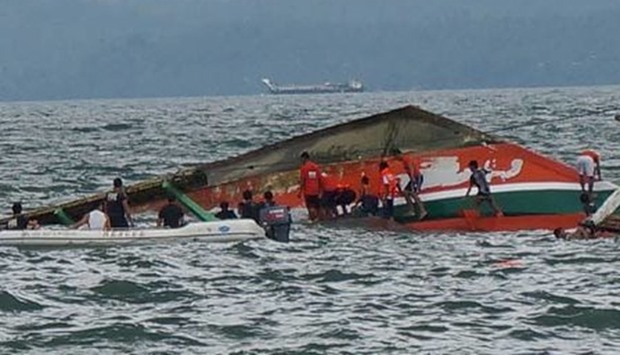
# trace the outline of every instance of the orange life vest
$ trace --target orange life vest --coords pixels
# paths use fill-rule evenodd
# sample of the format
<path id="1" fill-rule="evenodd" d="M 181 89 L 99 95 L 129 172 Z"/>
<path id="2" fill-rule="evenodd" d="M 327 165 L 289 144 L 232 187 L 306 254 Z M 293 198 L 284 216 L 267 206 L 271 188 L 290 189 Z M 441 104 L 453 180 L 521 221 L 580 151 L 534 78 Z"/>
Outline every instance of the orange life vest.
<path id="1" fill-rule="evenodd" d="M 381 171 L 381 186 L 385 187 L 382 190 L 382 196 L 385 189 L 386 184 L 388 192 L 386 197 L 389 199 L 393 199 L 397 195 L 398 189 L 397 185 L 398 181 L 396 177 L 392 174 L 389 168 L 386 168 Z"/>

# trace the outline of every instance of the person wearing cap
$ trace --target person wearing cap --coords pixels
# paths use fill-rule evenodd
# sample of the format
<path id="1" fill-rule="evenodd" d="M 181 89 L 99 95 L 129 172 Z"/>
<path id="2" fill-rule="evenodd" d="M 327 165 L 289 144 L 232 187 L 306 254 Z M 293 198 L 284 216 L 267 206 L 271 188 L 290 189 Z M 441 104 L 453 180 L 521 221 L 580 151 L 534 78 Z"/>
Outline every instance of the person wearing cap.
<path id="1" fill-rule="evenodd" d="M 582 193 L 586 192 L 586 183 L 587 185 L 587 192 L 591 197 L 594 183 L 595 180 L 601 180 L 600 161 L 600 157 L 599 153 L 593 150 L 588 149 L 581 152 L 577 159 L 576 167 L 579 174 L 579 180 Z"/>
<path id="2" fill-rule="evenodd" d="M 321 197 L 323 192 L 321 178 L 321 170 L 317 164 L 310 160 L 310 156 L 309 153 L 304 151 L 300 156 L 301 160 L 300 175 L 300 189 L 298 193 L 299 199 L 303 196 L 306 207 L 308 211 L 309 220 L 314 221 L 318 219 L 321 206 Z"/>
<path id="3" fill-rule="evenodd" d="M 123 188 L 123 184 L 121 178 L 115 178 L 113 181 L 113 191 L 106 194 L 105 199 L 105 210 L 110 220 L 110 224 L 112 228 L 128 228 L 130 225 L 133 226 L 133 220 L 132 220 L 128 203 L 128 197 Z"/>
<path id="4" fill-rule="evenodd" d="M 6 225 L 6 229 L 13 230 L 18 230 L 35 229 L 39 228 L 38 221 L 28 218 L 28 216 L 22 213 L 22 204 L 19 202 L 17 202 L 12 205 L 13 218 L 8 221 Z"/>

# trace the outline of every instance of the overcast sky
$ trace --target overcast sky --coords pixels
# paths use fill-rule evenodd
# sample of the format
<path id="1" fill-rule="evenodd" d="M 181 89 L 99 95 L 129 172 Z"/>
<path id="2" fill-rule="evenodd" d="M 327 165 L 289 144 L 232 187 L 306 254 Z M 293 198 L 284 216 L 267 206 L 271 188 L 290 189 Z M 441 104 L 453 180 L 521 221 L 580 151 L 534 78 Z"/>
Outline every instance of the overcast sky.
<path id="1" fill-rule="evenodd" d="M 259 82 L 262 77 L 285 83 L 314 83 L 360 79 L 372 90 L 393 90 L 582 85 L 620 84 L 620 0 L 250 0 L 3 0 L 0 4 L 0 100 L 29 100 L 90 98 L 258 94 L 264 90 Z"/>

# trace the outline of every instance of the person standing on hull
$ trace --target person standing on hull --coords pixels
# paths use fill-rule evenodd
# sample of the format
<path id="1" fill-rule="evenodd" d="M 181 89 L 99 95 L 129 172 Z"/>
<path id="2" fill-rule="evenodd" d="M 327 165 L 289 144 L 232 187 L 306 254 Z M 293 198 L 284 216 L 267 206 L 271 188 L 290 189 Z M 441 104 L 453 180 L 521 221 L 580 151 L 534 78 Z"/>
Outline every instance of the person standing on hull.
<path id="1" fill-rule="evenodd" d="M 579 180 L 582 193 L 587 192 L 591 199 L 593 191 L 593 187 L 595 180 L 601 180 L 600 161 L 600 156 L 595 150 L 584 150 L 577 159 L 577 170 L 579 174 Z M 587 191 L 586 190 L 586 184 L 587 186 Z"/>
<path id="2" fill-rule="evenodd" d="M 419 209 L 419 219 L 425 218 L 428 214 L 424 204 L 419 196 L 423 181 L 423 176 L 419 168 L 419 162 L 415 159 L 405 156 L 398 150 L 396 152 L 396 157 L 402 164 L 406 173 L 409 177 L 409 181 L 403 191 L 405 197 L 408 205 L 413 213 L 415 213 L 415 208 L 412 199 L 414 200 Z"/>
<path id="3" fill-rule="evenodd" d="M 304 151 L 301 155 L 300 180 L 300 189 L 298 193 L 299 199 L 303 196 L 306 207 L 307 208 L 310 221 L 314 221 L 318 220 L 321 203 L 322 188 L 321 181 L 321 169 L 317 164 L 310 160 L 310 156 L 309 153 Z"/>
<path id="4" fill-rule="evenodd" d="M 387 162 L 383 161 L 379 165 L 381 180 L 382 191 L 383 217 L 389 220 L 394 220 L 394 200 L 398 192 L 398 181 L 391 171 Z"/>
<path id="5" fill-rule="evenodd" d="M 87 225 L 89 230 L 107 231 L 111 229 L 110 218 L 103 212 L 104 208 L 104 203 L 100 202 L 95 209 L 82 217 L 82 219 L 73 225 L 72 224 L 72 228 L 76 229 L 83 225 Z"/>
<path id="6" fill-rule="evenodd" d="M 184 213 L 180 206 L 175 203 L 176 199 L 171 196 L 168 199 L 168 203 L 163 207 L 160 210 L 158 214 L 157 227 L 162 227 L 160 226 L 171 228 L 178 228 L 184 225 Z"/>
<path id="7" fill-rule="evenodd" d="M 478 163 L 475 159 L 469 162 L 468 166 L 472 173 L 468 190 L 467 191 L 465 197 L 468 197 L 471 191 L 472 187 L 476 186 L 478 189 L 478 193 L 476 197 L 476 206 L 479 208 L 482 202 L 487 202 L 492 208 L 496 217 L 500 217 L 503 216 L 503 213 L 497 205 L 491 193 L 489 185 L 486 179 L 487 172 L 483 169 L 479 167 Z"/>
<path id="8" fill-rule="evenodd" d="M 105 210 L 110 220 L 110 224 L 112 228 L 128 228 L 130 225 L 133 226 L 133 220 L 132 220 L 128 203 L 128 197 L 123 188 L 123 184 L 121 178 L 115 178 L 113 182 L 113 191 L 106 194 L 105 201 Z"/>

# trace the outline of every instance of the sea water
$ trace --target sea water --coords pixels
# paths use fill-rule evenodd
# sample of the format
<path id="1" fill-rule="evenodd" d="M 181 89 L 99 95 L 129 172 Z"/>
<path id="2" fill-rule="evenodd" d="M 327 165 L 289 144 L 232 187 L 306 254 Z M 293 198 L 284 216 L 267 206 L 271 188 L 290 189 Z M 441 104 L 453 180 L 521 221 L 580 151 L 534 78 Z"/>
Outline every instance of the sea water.
<path id="1" fill-rule="evenodd" d="M 387 354 L 498 354 L 616 354 L 620 348 L 620 252 L 616 240 L 561 242 L 544 231 L 512 233 L 430 233 L 390 232 L 356 226 L 294 224 L 291 244 L 260 241 L 216 245 L 195 243 L 88 249 L 27 250 L 0 248 L 0 354 L 38 354 L 200 354 L 223 353 L 246 354 Z M 331 125 L 412 104 L 519 143 L 571 165 L 582 148 L 593 147 L 602 153 L 604 179 L 620 179 L 620 124 L 612 118 L 620 111 L 620 87 L 593 87 L 464 91 L 376 93 L 337 95 L 228 97 L 0 103 L 0 206 L 8 215 L 12 201 L 22 201 L 26 209 L 84 196 L 108 188 L 117 175 L 130 183 L 197 163 L 220 159 Z M 153 214 L 138 217 L 143 225 L 154 223 Z"/>

